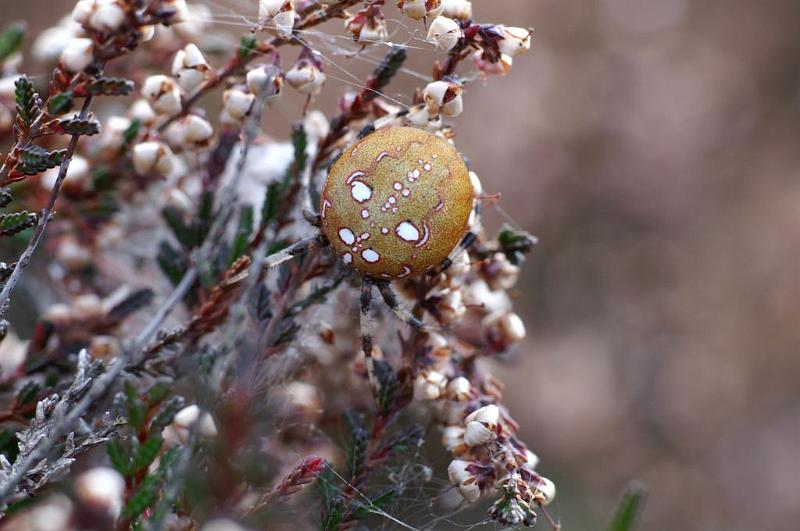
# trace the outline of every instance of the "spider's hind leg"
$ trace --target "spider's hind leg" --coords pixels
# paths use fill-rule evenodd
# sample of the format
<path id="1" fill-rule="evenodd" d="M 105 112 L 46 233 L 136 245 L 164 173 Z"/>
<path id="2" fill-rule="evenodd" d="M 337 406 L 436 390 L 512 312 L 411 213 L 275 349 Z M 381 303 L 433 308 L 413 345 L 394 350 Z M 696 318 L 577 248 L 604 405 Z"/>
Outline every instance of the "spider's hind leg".
<path id="1" fill-rule="evenodd" d="M 375 361 L 373 357 L 373 347 L 374 349 L 373 336 L 374 324 L 371 310 L 372 294 L 372 282 L 365 278 L 362 281 L 360 299 L 360 307 L 359 322 L 362 347 L 368 380 L 374 396 L 379 396 L 380 385 L 376 377 L 375 366 Z"/>
<path id="2" fill-rule="evenodd" d="M 424 323 L 399 301 L 397 295 L 391 287 L 390 282 L 381 280 L 383 281 L 375 281 L 384 302 L 397 318 L 414 328 L 426 332 L 437 331 L 441 331 L 440 328 L 431 326 Z"/>

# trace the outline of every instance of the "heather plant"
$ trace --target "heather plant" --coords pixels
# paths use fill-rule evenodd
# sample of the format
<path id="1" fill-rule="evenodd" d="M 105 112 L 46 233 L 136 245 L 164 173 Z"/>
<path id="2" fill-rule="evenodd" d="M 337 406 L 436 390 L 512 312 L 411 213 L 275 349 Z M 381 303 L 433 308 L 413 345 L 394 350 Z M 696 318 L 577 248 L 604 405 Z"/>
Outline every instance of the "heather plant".
<path id="1" fill-rule="evenodd" d="M 413 525 L 435 529 L 480 500 L 490 500 L 487 517 L 501 527 L 534 526 L 542 513 L 548 526 L 559 527 L 545 508 L 555 498 L 555 485 L 537 471 L 540 458 L 516 435 L 518 425 L 502 402 L 502 385 L 490 374 L 490 361 L 525 338 L 525 326 L 512 307 L 510 293 L 536 238 L 510 224 L 490 236 L 480 226 L 480 209 L 497 201 L 463 161 L 481 153 L 458 154 L 458 133 L 448 122 L 469 108 L 469 84 L 510 73 L 513 61 L 531 48 L 531 29 L 474 21 L 471 3 L 465 0 L 365 1 L 266 0 L 238 3 L 234 12 L 185 0 L 81 0 L 59 25 L 35 36 L 14 25 L 0 37 L 0 128 L 11 145 L 0 172 L 0 230 L 6 262 L 0 263 L 0 313 L 2 329 L 0 507 L 9 528 L 33 529 L 45 518 L 58 529 L 343 529 L 361 527 L 415 528 L 402 516 L 406 507 L 426 507 L 428 517 Z M 402 222 L 392 236 L 418 245 L 420 268 L 396 272 L 388 265 L 400 252 L 394 243 L 380 246 L 377 235 L 341 233 L 325 215 L 335 208 L 325 185 L 347 178 L 365 225 L 380 214 L 360 207 L 373 193 L 346 165 L 368 146 L 385 146 L 377 159 L 428 140 L 403 141 L 408 134 L 431 138 L 430 161 L 453 151 L 449 178 L 463 174 L 464 195 L 450 197 L 464 213 L 463 232 L 443 239 L 426 224 Z M 329 76 L 343 74 L 317 39 L 322 25 L 346 57 L 375 63 L 370 76 L 354 80 L 331 109 L 317 105 Z M 386 89 L 418 48 L 437 55 L 416 91 L 399 100 Z M 281 139 L 264 134 L 262 124 L 281 109 L 285 91 L 298 91 L 307 101 Z M 29 37 L 33 59 L 53 69 L 51 78 L 25 76 L 20 48 Z M 423 458 L 423 447 L 439 445 L 449 454 L 449 466 L 437 468 Z M 391 197 L 420 202 L 410 184 Z M 17 309 L 25 283 L 30 309 Z M 455 207 L 443 201 L 436 208 L 455 218 Z M 442 256 L 427 265 L 425 252 Z M 382 211 L 398 211 L 388 199 Z M 418 132 L 397 134 L 402 126 Z"/>

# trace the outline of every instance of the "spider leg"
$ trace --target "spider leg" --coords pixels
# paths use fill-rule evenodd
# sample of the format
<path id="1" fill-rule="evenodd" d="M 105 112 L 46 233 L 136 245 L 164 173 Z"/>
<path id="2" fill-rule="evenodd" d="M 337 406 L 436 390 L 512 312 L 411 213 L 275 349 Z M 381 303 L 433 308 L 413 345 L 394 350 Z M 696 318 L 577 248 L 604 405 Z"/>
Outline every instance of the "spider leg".
<path id="1" fill-rule="evenodd" d="M 419 319 L 399 301 L 397 295 L 391 287 L 389 282 L 384 280 L 375 282 L 384 302 L 395 315 L 398 318 L 417 330 L 428 331 L 433 328 L 425 324 Z"/>
<path id="2" fill-rule="evenodd" d="M 359 318 L 360 332 L 368 380 L 375 397 L 379 396 L 380 386 L 375 371 L 375 361 L 373 357 L 373 332 L 374 326 L 373 317 L 371 312 L 372 292 L 372 282 L 365 278 L 362 280 L 360 302 L 360 313 Z"/>
<path id="3" fill-rule="evenodd" d="M 323 246 L 323 242 L 320 236 L 305 238 L 277 252 L 270 255 L 264 259 L 263 268 L 268 270 L 285 262 L 296 256 L 300 255 L 310 249 Z"/>
<path id="4" fill-rule="evenodd" d="M 401 110 L 397 112 L 378 118 L 369 124 L 363 127 L 357 135 L 358 141 L 379 129 L 389 126 L 397 120 L 410 114 L 418 112 L 425 108 L 425 104 L 420 104 L 415 106 Z"/>

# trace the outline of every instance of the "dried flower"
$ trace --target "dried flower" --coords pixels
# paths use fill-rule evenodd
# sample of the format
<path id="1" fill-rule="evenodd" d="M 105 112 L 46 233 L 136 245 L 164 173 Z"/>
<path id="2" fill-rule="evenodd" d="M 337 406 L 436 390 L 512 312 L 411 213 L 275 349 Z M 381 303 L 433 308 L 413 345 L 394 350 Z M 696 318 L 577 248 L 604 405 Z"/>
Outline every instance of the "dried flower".
<path id="1" fill-rule="evenodd" d="M 490 61 L 486 59 L 481 51 L 476 51 L 472 56 L 472 60 L 475 68 L 485 75 L 496 75 L 503 76 L 508 74 L 513 63 L 513 58 L 509 55 L 503 54 L 495 61 Z"/>
<path id="2" fill-rule="evenodd" d="M 513 57 L 522 54 L 530 49 L 532 37 L 532 30 L 523 28 L 516 27 L 498 26 L 503 37 L 498 44 L 499 49 L 501 53 Z"/>
<path id="3" fill-rule="evenodd" d="M 133 148 L 133 162 L 137 173 L 144 175 L 154 171 L 163 176 L 167 176 L 171 174 L 175 166 L 175 157 L 169 147 L 163 143 L 152 141 L 138 144 Z"/>
<path id="4" fill-rule="evenodd" d="M 198 406 L 193 404 L 184 408 L 176 414 L 171 424 L 164 429 L 162 435 L 166 442 L 173 445 L 178 444 L 185 444 L 188 442 L 191 430 L 193 426 L 196 422 L 200 422 L 198 432 L 200 436 L 208 438 L 213 438 L 217 436 L 217 428 L 210 414 L 206 412 L 201 412 Z"/>
<path id="5" fill-rule="evenodd" d="M 521 318 L 515 313 L 508 311 L 504 311 L 488 315 L 483 321 L 482 326 L 485 340 L 490 347 L 496 352 L 503 352 L 526 337 L 526 332 L 524 324 Z"/>
<path id="6" fill-rule="evenodd" d="M 436 17 L 440 15 L 444 8 L 441 0 L 398 0 L 397 5 L 405 15 L 414 20 L 422 20 L 428 17 Z"/>
<path id="7" fill-rule="evenodd" d="M 282 37 L 287 37 L 291 36 L 294 24 L 296 14 L 294 8 L 294 4 L 293 0 L 259 0 L 259 12 L 258 10 L 259 23 L 262 28 L 269 29 L 273 31 Z"/>
<path id="8" fill-rule="evenodd" d="M 180 111 L 181 107 L 181 95 L 178 86 L 172 78 L 164 75 L 154 75 L 147 78 L 143 84 L 141 91 L 142 95 L 148 100 L 154 111 L 160 114 L 174 114 Z"/>
<path id="9" fill-rule="evenodd" d="M 442 14 L 447 17 L 465 21 L 472 18 L 472 5 L 470 1 L 466 0 L 442 0 L 443 12 Z"/>
<path id="10" fill-rule="evenodd" d="M 451 380 L 447 385 L 446 391 L 446 395 L 448 399 L 456 401 L 463 401 L 468 400 L 471 396 L 472 387 L 468 379 L 462 376 L 460 376 Z"/>
<path id="11" fill-rule="evenodd" d="M 285 78 L 287 83 L 295 89 L 304 94 L 311 95 L 317 95 L 321 90 L 326 78 L 325 74 L 321 71 L 321 65 L 314 52 L 305 47 L 298 61 L 290 71 L 286 73 Z"/>
<path id="12" fill-rule="evenodd" d="M 126 13 L 124 6 L 117 0 L 79 0 L 73 9 L 72 16 L 75 21 L 87 27 L 98 31 L 107 32 L 115 31 L 121 26 L 125 19 Z"/>
<path id="13" fill-rule="evenodd" d="M 345 21 L 345 29 L 353 35 L 353 39 L 357 42 L 365 43 L 385 41 L 388 37 L 388 30 L 386 24 L 385 17 L 379 4 L 369 4 L 360 11 Z"/>
<path id="14" fill-rule="evenodd" d="M 250 111 L 255 100 L 255 95 L 251 93 L 246 92 L 240 88 L 235 87 L 225 91 L 223 95 L 223 114 L 237 123 L 243 119 Z"/>
<path id="15" fill-rule="evenodd" d="M 454 20 L 445 16 L 439 16 L 430 24 L 427 36 L 427 41 L 435 44 L 443 50 L 448 51 L 455 47 L 458 42 L 462 37 L 462 30 L 458 23 Z"/>
<path id="16" fill-rule="evenodd" d="M 432 115 L 441 114 L 448 117 L 455 117 L 461 114 L 463 110 L 462 89 L 460 85 L 456 83 L 448 81 L 436 81 L 428 84 L 423 91 L 423 97 L 426 105 L 429 111 Z"/>
<path id="17" fill-rule="evenodd" d="M 440 397 L 446 384 L 446 380 L 445 376 L 438 372 L 430 369 L 423 369 L 418 375 L 415 381 L 414 392 L 416 398 L 423 400 L 435 400 Z"/>
<path id="18" fill-rule="evenodd" d="M 213 71 L 200 50 L 195 44 L 187 44 L 183 49 L 178 51 L 175 56 L 172 65 L 172 74 L 178 81 L 178 83 L 182 89 L 188 92 L 192 92 L 210 77 Z"/>

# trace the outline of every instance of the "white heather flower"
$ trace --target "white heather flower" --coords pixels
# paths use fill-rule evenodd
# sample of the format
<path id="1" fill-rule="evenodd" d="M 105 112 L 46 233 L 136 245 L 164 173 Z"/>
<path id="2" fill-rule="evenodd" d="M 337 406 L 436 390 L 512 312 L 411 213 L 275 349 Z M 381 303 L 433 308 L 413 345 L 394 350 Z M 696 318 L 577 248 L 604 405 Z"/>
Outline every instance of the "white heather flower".
<path id="1" fill-rule="evenodd" d="M 483 192 L 482 184 L 479 177 L 474 171 L 469 171 L 469 175 L 473 189 L 473 192 L 476 197 L 481 196 Z"/>
<path id="2" fill-rule="evenodd" d="M 326 78 L 325 74 L 315 65 L 308 61 L 300 61 L 285 76 L 286 82 L 295 89 L 304 94 L 311 95 L 317 95 L 321 90 Z"/>
<path id="3" fill-rule="evenodd" d="M 60 60 L 64 67 L 68 72 L 75 73 L 81 72 L 93 62 L 93 50 L 94 46 L 92 40 L 87 38 L 72 38 L 68 43 L 61 53 Z"/>
<path id="4" fill-rule="evenodd" d="M 455 83 L 446 81 L 436 81 L 428 84 L 423 91 L 423 98 L 430 113 L 434 115 L 439 114 L 449 117 L 455 117 L 461 114 L 463 110 L 462 90 L 461 86 Z"/>
<path id="5" fill-rule="evenodd" d="M 138 144 L 133 148 L 133 159 L 134 167 L 138 174 L 144 175 L 154 171 L 162 176 L 167 176 L 171 174 L 175 164 L 175 156 L 168 146 L 161 142 L 150 141 Z"/>
<path id="6" fill-rule="evenodd" d="M 196 2 L 188 5 L 182 2 L 176 2 L 176 6 L 181 6 L 178 11 L 179 23 L 174 23 L 173 27 L 176 34 L 188 42 L 203 42 L 207 37 L 207 32 L 209 25 L 214 19 L 214 15 L 208 6 L 204 4 Z"/>
<path id="7" fill-rule="evenodd" d="M 137 99 L 129 109 L 129 114 L 131 118 L 139 120 L 143 125 L 148 126 L 152 125 L 157 120 L 158 116 L 153 109 L 149 102 L 145 99 Z"/>
<path id="8" fill-rule="evenodd" d="M 78 498 L 85 504 L 95 509 L 104 512 L 113 518 L 119 515 L 122 506 L 125 489 L 125 479 L 115 470 L 108 467 L 96 467 L 85 472 L 78 477 L 75 482 L 75 491 Z"/>
<path id="9" fill-rule="evenodd" d="M 379 6 L 375 5 L 369 5 L 345 21 L 345 29 L 353 35 L 353 39 L 357 42 L 365 43 L 386 41 L 388 37 L 388 30 L 384 16 Z"/>
<path id="10" fill-rule="evenodd" d="M 125 19 L 126 13 L 124 7 L 116 0 L 79 0 L 72 12 L 73 19 L 80 24 L 95 30 L 103 32 L 110 32 L 116 30 L 121 26 Z"/>
<path id="11" fill-rule="evenodd" d="M 460 320 L 466 314 L 466 307 L 464 303 L 462 291 L 459 289 L 452 289 L 445 295 L 440 303 L 439 310 L 443 318 L 447 321 L 452 322 Z"/>
<path id="12" fill-rule="evenodd" d="M 232 88 L 225 91 L 223 95 L 223 112 L 227 113 L 232 118 L 239 121 L 245 117 L 250 111 L 253 105 L 255 98 L 254 94 L 246 92 L 239 88 Z"/>
<path id="13" fill-rule="evenodd" d="M 456 485 L 475 476 L 467 470 L 471 462 L 459 459 L 455 459 L 448 465 L 448 476 L 451 482 Z"/>
<path id="14" fill-rule="evenodd" d="M 500 416 L 500 410 L 495 404 L 489 404 L 478 409 L 469 414 L 465 419 L 465 423 L 473 422 L 474 421 L 484 423 L 491 427 L 495 427 L 496 426 Z"/>
<path id="15" fill-rule="evenodd" d="M 122 348 L 118 339 L 112 336 L 103 335 L 99 336 L 94 336 L 91 341 L 88 348 L 89 353 L 92 359 L 101 359 L 107 361 L 109 361 L 115 358 L 121 353 Z"/>
<path id="16" fill-rule="evenodd" d="M 176 53 L 172 65 L 172 74 L 177 79 L 180 86 L 187 92 L 192 92 L 205 81 L 208 79 L 212 72 L 211 68 L 202 53 L 196 45 L 190 43 Z"/>
<path id="17" fill-rule="evenodd" d="M 100 147 L 104 150 L 112 150 L 120 148 L 124 142 L 124 134 L 131 124 L 131 120 L 126 117 L 113 115 L 109 117 L 105 123 L 99 141 Z"/>
<path id="18" fill-rule="evenodd" d="M 257 96 L 262 96 L 265 91 L 269 97 L 267 101 L 270 101 L 279 95 L 283 86 L 284 78 L 282 72 L 274 65 L 267 64 L 254 68 L 247 73 L 246 82 L 248 88 L 250 92 Z"/>
<path id="19" fill-rule="evenodd" d="M 422 128 L 427 126 L 430 120 L 430 112 L 426 106 L 422 106 L 411 111 L 406 117 L 409 123 L 416 127 Z"/>
<path id="20" fill-rule="evenodd" d="M 142 94 L 149 102 L 156 113 L 163 114 L 175 114 L 181 110 L 181 95 L 178 86 L 172 78 L 164 75 L 154 75 L 147 78 L 144 82 L 141 90 Z"/>
<path id="21" fill-rule="evenodd" d="M 73 190 L 77 190 L 89 187 L 90 166 L 88 161 L 83 157 L 75 155 L 72 159 L 68 168 L 63 182 L 63 186 L 72 188 Z M 55 184 L 59 173 L 59 167 L 48 169 L 43 175 L 40 180 L 40 185 L 46 190 L 51 190 Z"/>
<path id="22" fill-rule="evenodd" d="M 398 0 L 398 7 L 400 7 L 405 15 L 414 20 L 422 20 L 427 17 L 436 17 L 440 15 L 444 9 L 441 0 Z"/>
<path id="23" fill-rule="evenodd" d="M 58 60 L 63 50 L 71 39 L 83 35 L 83 28 L 68 15 L 60 20 L 56 26 L 44 30 L 34 42 L 32 48 L 32 54 L 38 61 L 51 64 Z"/>
<path id="24" fill-rule="evenodd" d="M 175 24 L 187 21 L 190 17 L 189 10 L 186 0 L 163 0 L 163 7 L 172 9 L 175 11 L 175 15 L 171 18 L 171 22 Z"/>
<path id="25" fill-rule="evenodd" d="M 528 449 L 525 449 L 525 458 L 526 460 L 523 466 L 531 470 L 535 470 L 539 463 L 539 457 L 535 453 Z"/>
<path id="26" fill-rule="evenodd" d="M 457 455 L 464 453 L 466 449 L 464 438 L 465 429 L 463 427 L 451 425 L 444 428 L 442 432 L 442 444 L 445 448 L 447 450 Z"/>
<path id="27" fill-rule="evenodd" d="M 503 39 L 499 41 L 498 46 L 501 53 L 513 57 L 520 55 L 530 49 L 532 37 L 532 30 L 523 28 L 515 27 L 498 26 L 503 37 Z"/>
<path id="28" fill-rule="evenodd" d="M 461 20 L 467 20 L 472 18 L 472 5 L 470 1 L 464 0 L 442 0 L 443 14 L 444 16 Z"/>
<path id="29" fill-rule="evenodd" d="M 154 38 L 156 29 L 154 25 L 146 25 L 137 28 L 141 35 L 141 42 L 148 42 Z"/>
<path id="30" fill-rule="evenodd" d="M 6 376 L 13 372 L 25 361 L 27 354 L 29 341 L 23 341 L 12 331 L 8 331 L 6 336 L 0 344 L 0 375 Z"/>
<path id="31" fill-rule="evenodd" d="M 435 400 L 440 397 L 446 383 L 446 377 L 442 374 L 436 371 L 426 368 L 421 371 L 415 379 L 414 388 L 414 394 L 418 399 L 425 400 Z"/>
<path id="32" fill-rule="evenodd" d="M 214 132 L 213 128 L 209 122 L 200 116 L 194 115 L 187 115 L 184 119 L 186 125 L 185 134 L 185 140 L 189 143 L 199 145 L 205 144 L 213 136 Z"/>
<path id="33" fill-rule="evenodd" d="M 462 36 L 462 32 L 461 28 L 457 22 L 451 18 L 443 16 L 439 16 L 430 24 L 427 36 L 427 41 L 437 45 L 441 49 L 448 51 L 455 47 Z"/>
<path id="34" fill-rule="evenodd" d="M 464 435 L 464 443 L 471 447 L 480 445 L 489 442 L 495 438 L 496 432 L 491 429 L 485 424 L 478 421 L 471 421 L 466 424 Z"/>
<path id="35" fill-rule="evenodd" d="M 285 37 L 291 36 L 294 24 L 295 15 L 294 4 L 293 0 L 259 0 L 259 23 L 263 28 L 272 30 L 280 36 Z"/>
<path id="36" fill-rule="evenodd" d="M 475 68 L 485 75 L 496 75 L 503 76 L 508 74 L 513 63 L 513 58 L 506 54 L 501 54 L 501 56 L 497 62 L 491 62 L 484 59 L 481 51 L 476 51 L 472 56 L 472 60 Z"/>
<path id="37" fill-rule="evenodd" d="M 446 395 L 448 399 L 456 401 L 464 401 L 470 398 L 471 394 L 471 385 L 468 379 L 462 376 L 452 379 L 448 384 L 446 390 Z"/>
<path id="38" fill-rule="evenodd" d="M 526 337 L 526 332 L 524 324 L 521 318 L 517 314 L 507 311 L 488 315 L 482 323 L 485 339 L 492 347 L 501 352 L 506 350 L 514 344 L 522 340 Z"/>
<path id="39" fill-rule="evenodd" d="M 531 487 L 534 491 L 533 496 L 535 501 L 542 506 L 547 506 L 553 501 L 556 495 L 556 485 L 550 480 L 541 476 L 539 484 Z"/>
<path id="40" fill-rule="evenodd" d="M 201 411 L 198 406 L 193 404 L 184 408 L 175 415 L 171 424 L 162 430 L 162 436 L 168 444 L 172 445 L 179 444 L 187 444 L 192 428 L 195 423 L 199 421 L 198 434 L 207 438 L 212 438 L 217 436 L 217 430 L 215 424 L 210 414 Z"/>

